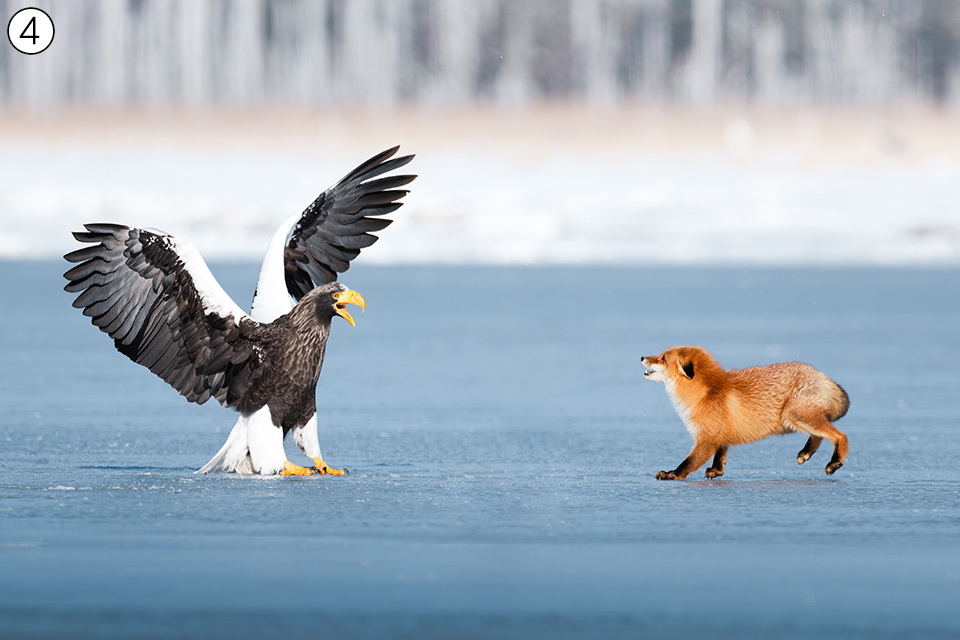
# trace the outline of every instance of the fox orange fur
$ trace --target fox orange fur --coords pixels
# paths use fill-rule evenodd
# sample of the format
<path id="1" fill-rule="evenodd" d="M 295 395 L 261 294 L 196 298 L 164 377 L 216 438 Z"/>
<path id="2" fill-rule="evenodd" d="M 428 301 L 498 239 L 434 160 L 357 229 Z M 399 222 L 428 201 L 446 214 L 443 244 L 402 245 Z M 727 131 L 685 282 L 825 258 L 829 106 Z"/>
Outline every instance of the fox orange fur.
<path id="1" fill-rule="evenodd" d="M 840 386 L 821 372 L 806 364 L 794 362 L 727 371 L 706 350 L 695 346 L 678 346 L 666 350 L 660 355 L 640 359 L 647 369 L 644 375 L 650 380 L 663 382 L 675 408 L 696 442 L 693 449 L 675 470 L 658 472 L 656 478 L 662 480 L 684 479 L 713 457 L 713 463 L 706 471 L 706 479 L 723 476 L 727 450 L 732 445 L 753 442 L 770 436 L 798 432 L 809 433 L 809 439 L 796 458 L 801 465 L 811 457 L 825 438 L 834 444 L 833 456 L 826 467 L 826 474 L 833 474 L 842 466 L 848 452 L 848 437 L 831 424 L 846 414 L 849 406 L 849 397 Z"/>

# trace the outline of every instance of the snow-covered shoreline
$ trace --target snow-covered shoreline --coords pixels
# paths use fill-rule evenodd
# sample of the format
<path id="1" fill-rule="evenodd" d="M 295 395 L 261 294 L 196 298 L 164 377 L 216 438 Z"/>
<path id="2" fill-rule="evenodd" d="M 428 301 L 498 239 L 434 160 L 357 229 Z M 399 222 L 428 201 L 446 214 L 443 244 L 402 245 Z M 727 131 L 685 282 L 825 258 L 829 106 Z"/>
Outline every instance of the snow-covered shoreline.
<path id="1" fill-rule="evenodd" d="M 706 263 L 900 265 L 960 264 L 960 155 L 949 141 L 960 136 L 956 117 L 922 126 L 907 118 L 866 114 L 862 119 L 811 114 L 774 119 L 757 114 L 672 112 L 603 115 L 568 111 L 524 114 L 392 115 L 287 116 L 287 123 L 257 126 L 269 118 L 245 116 L 182 121 L 160 118 L 52 118 L 47 122 L 0 116 L 0 258 L 53 258 L 74 246 L 68 232 L 89 221 L 110 221 L 161 228 L 189 238 L 209 260 L 257 260 L 277 223 L 304 207 L 366 157 L 396 143 L 418 155 L 411 168 L 420 175 L 392 226 L 380 233 L 384 240 L 363 252 L 371 264 L 421 263 L 468 264 L 702 264 Z"/>

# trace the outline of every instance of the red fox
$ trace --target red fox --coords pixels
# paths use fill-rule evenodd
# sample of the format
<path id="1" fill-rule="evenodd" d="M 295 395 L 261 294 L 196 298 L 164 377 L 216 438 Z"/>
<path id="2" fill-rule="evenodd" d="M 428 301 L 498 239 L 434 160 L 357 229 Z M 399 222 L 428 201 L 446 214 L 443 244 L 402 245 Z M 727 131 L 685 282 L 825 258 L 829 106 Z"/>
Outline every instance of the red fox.
<path id="1" fill-rule="evenodd" d="M 825 470 L 829 476 L 842 467 L 848 452 L 848 437 L 831 424 L 845 415 L 849 407 L 849 397 L 840 386 L 821 372 L 806 364 L 794 362 L 727 371 L 722 368 L 706 350 L 695 346 L 679 346 L 668 349 L 658 356 L 641 358 L 647 379 L 664 383 L 676 410 L 695 440 L 693 451 L 672 471 L 660 471 L 655 475 L 658 480 L 684 479 L 713 457 L 713 463 L 706 471 L 706 479 L 723 476 L 727 450 L 732 445 L 753 442 L 764 438 L 798 431 L 808 433 L 810 437 L 797 456 L 797 462 L 802 465 L 815 453 L 824 437 L 834 444 L 834 453 Z"/>

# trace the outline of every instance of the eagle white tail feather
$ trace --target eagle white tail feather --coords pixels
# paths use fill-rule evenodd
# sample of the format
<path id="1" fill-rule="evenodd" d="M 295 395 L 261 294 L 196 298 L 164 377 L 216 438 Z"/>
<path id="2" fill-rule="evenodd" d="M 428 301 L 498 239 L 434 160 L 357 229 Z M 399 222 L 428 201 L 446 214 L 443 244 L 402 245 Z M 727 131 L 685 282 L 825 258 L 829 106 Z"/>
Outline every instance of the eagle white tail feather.
<path id="1" fill-rule="evenodd" d="M 254 473 L 250 456 L 247 436 L 248 426 L 247 421 L 241 416 L 230 433 L 225 443 L 213 458 L 195 473 L 204 474 L 217 471 L 235 472 L 241 474 L 250 474 Z"/>

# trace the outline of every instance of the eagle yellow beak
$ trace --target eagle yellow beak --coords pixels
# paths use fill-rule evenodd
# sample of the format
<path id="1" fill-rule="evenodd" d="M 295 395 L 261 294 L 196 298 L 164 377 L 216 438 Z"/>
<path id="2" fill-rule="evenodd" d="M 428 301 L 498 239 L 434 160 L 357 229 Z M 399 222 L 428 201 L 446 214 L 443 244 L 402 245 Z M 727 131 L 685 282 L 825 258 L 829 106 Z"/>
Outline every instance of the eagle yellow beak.
<path id="1" fill-rule="evenodd" d="M 365 300 L 357 291 L 350 290 L 333 295 L 336 300 L 335 307 L 336 313 L 344 318 L 353 326 L 355 326 L 355 322 L 349 313 L 346 308 L 346 304 L 354 304 L 360 306 L 363 312 L 365 309 Z"/>

